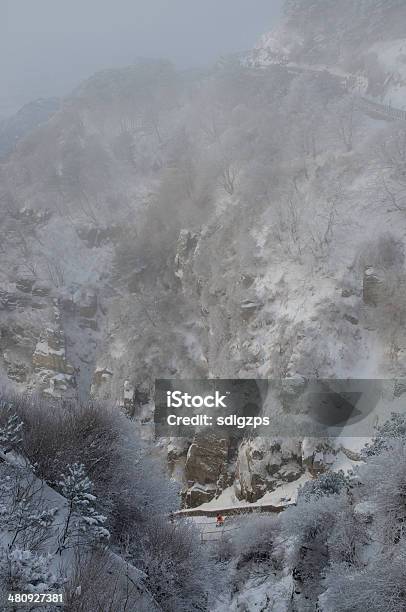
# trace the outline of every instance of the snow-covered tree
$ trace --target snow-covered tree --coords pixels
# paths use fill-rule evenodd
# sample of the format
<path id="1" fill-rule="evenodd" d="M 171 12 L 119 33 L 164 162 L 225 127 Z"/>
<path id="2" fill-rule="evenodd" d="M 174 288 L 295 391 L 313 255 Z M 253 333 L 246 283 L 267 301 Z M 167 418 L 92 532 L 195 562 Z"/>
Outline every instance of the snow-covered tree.
<path id="1" fill-rule="evenodd" d="M 8 572 L 7 577 L 7 585 L 10 591 L 18 591 L 37 593 L 45 593 L 60 587 L 60 582 L 56 576 L 50 568 L 52 557 L 50 554 L 42 554 L 27 549 L 13 548 L 8 552 L 7 557 Z"/>
<path id="2" fill-rule="evenodd" d="M 110 535 L 109 531 L 103 526 L 106 521 L 106 517 L 97 511 L 95 507 L 95 503 L 97 499 L 92 493 L 93 487 L 93 483 L 86 474 L 84 464 L 75 463 L 67 466 L 67 472 L 61 475 L 61 479 L 58 483 L 62 494 L 68 501 L 68 506 L 64 525 L 60 539 L 60 551 L 64 548 L 69 537 L 83 533 L 86 533 L 98 541 L 105 541 L 109 539 Z"/>
<path id="3" fill-rule="evenodd" d="M 403 437 L 393 441 L 389 448 L 376 455 L 369 457 L 367 463 L 359 469 L 359 476 L 365 491 L 364 495 L 374 507 L 374 516 L 373 531 L 377 540 L 392 545 L 398 542 L 400 538 L 406 536 L 406 441 Z"/>
<path id="4" fill-rule="evenodd" d="M 319 609 L 323 612 L 352 612 L 360 610 L 367 610 L 371 612 L 404 612 L 406 604 L 406 594 L 405 590 L 406 578 L 406 541 L 403 537 L 396 549 L 387 554 L 375 554 L 371 556 L 366 566 L 355 570 L 346 563 L 332 564 L 327 573 L 324 583 L 326 589 L 319 599 Z"/>
<path id="5" fill-rule="evenodd" d="M 11 414 L 7 419 L 5 424 L 2 426 L 0 426 L 0 448 L 6 453 L 17 449 L 21 446 L 22 440 L 22 436 L 23 422 L 17 414 Z"/>
<path id="6" fill-rule="evenodd" d="M 406 415 L 398 413 L 392 413 L 391 417 L 381 425 L 376 428 L 376 434 L 372 442 L 368 443 L 363 450 L 363 455 L 366 457 L 376 455 L 383 451 L 388 449 L 393 443 L 400 440 L 406 441 Z"/>
<path id="7" fill-rule="evenodd" d="M 332 495 L 339 494 L 344 489 L 349 488 L 350 484 L 350 478 L 345 475 L 343 471 L 335 472 L 327 471 L 314 480 L 306 482 L 299 492 L 299 499 L 303 497 L 308 502 L 312 497 L 319 498 L 325 495 Z"/>
<path id="8" fill-rule="evenodd" d="M 34 551 L 52 538 L 55 519 L 58 510 L 55 506 L 48 503 L 44 497 L 44 484 L 36 479 L 29 470 L 20 467 L 1 465 L 0 484 L 0 529 L 6 533 L 8 542 L 10 547 L 29 548 Z"/>

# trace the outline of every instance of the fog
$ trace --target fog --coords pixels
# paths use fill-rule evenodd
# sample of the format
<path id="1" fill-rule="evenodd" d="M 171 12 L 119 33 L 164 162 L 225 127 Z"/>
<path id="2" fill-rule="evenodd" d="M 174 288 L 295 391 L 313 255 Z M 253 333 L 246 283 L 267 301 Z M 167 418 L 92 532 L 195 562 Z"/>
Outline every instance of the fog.
<path id="1" fill-rule="evenodd" d="M 0 116 L 13 112 L 25 103 L 35 98 L 66 94 L 82 79 L 100 69 L 128 64 L 138 57 L 161 57 L 169 59 L 181 68 L 209 63 L 221 55 L 251 48 L 259 35 L 271 28 L 281 11 L 281 0 L 203 0 L 119 0 L 71 0 L 67 2 L 51 0 L 0 0 Z"/>
<path id="2" fill-rule="evenodd" d="M 406 0 L 286 0 L 280 28 L 277 0 L 0 0 L 0 113 L 11 113 L 28 100 L 34 101 L 0 123 L 0 610 L 24 612 L 39 600 L 46 610 L 71 612 L 256 612 L 260 610 L 344 612 L 406 612 Z"/>

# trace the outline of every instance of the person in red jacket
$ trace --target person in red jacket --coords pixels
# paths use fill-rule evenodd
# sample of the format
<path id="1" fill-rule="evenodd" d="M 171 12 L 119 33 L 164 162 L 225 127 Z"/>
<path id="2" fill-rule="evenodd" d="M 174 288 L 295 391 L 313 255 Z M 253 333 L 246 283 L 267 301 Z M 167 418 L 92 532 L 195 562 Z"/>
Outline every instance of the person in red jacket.
<path id="1" fill-rule="evenodd" d="M 218 513 L 216 517 L 216 527 L 220 527 L 224 525 L 224 520 L 225 520 L 221 513 Z"/>

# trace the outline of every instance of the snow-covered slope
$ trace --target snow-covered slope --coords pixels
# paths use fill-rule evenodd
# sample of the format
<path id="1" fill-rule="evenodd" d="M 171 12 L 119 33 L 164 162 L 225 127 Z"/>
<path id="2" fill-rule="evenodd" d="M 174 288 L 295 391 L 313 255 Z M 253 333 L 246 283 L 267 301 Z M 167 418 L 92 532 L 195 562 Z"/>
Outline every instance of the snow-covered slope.
<path id="1" fill-rule="evenodd" d="M 315 2 L 308 0 L 286 2 L 285 16 L 282 24 L 269 33 L 263 35 L 247 59 L 249 65 L 266 67 L 273 64 L 322 65 L 328 70 L 335 71 L 340 70 L 357 78 L 357 87 L 362 87 L 363 91 L 378 101 L 405 110 L 405 39 L 400 24 L 406 17 L 406 8 L 403 2 L 371 0 L 357 3 L 350 0 L 341 3 L 325 2 Z"/>
<path id="2" fill-rule="evenodd" d="M 0 513 L 0 604 L 3 609 L 22 609 L 18 602 L 11 606 L 8 594 L 21 592 L 33 594 L 60 594 L 66 604 L 75 605 L 79 600 L 81 605 L 86 605 L 86 574 L 85 565 L 93 566 L 96 575 L 87 577 L 92 581 L 92 592 L 104 593 L 106 604 L 121 609 L 127 605 L 144 612 L 150 611 L 159 612 L 159 607 L 145 585 L 145 575 L 121 557 L 106 549 L 101 541 L 98 548 L 92 548 L 92 544 L 97 546 L 88 533 L 91 523 L 89 517 L 78 515 L 76 503 L 74 513 L 71 517 L 71 499 L 65 498 L 36 476 L 32 467 L 22 456 L 14 452 L 5 454 L 0 450 L 0 490 L 1 494 Z M 82 497 L 91 505 L 94 498 L 88 490 Z M 81 488 L 76 480 L 77 491 Z M 93 518 L 96 525 L 97 514 Z"/>

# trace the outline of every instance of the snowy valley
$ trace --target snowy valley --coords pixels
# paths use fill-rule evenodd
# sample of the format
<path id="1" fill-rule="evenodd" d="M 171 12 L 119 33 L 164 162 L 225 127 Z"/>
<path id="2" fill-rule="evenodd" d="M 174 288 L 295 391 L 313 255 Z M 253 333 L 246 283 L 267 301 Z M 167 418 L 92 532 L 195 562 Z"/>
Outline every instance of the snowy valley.
<path id="1" fill-rule="evenodd" d="M 406 6 L 403 0 L 286 0 L 283 22 L 246 54 L 224 58 L 209 69 L 179 71 L 165 61 L 145 61 L 95 74 L 50 110 L 41 106 L 30 130 L 17 117 L 0 130 L 1 253 L 0 288 L 0 365 L 3 399 L 0 423 L 0 561 L 4 568 L 4 590 L 64 590 L 68 610 L 161 610 L 165 612 L 344 611 L 398 612 L 405 610 L 406 428 L 404 401 L 406 394 L 406 114 Z M 154 379 L 362 379 L 386 382 L 368 427 L 344 431 L 334 439 L 304 438 L 294 427 L 288 437 L 217 438 L 204 431 L 191 438 L 154 438 Z M 116 577 L 105 596 L 110 607 L 97 607 L 91 595 L 92 580 L 103 590 L 103 571 Z M 208 544 L 203 536 L 219 511 L 226 513 L 226 528 Z M 288 393 L 264 402 L 263 413 L 272 418 L 292 400 Z M 20 523 L 10 521 L 17 507 Z"/>

